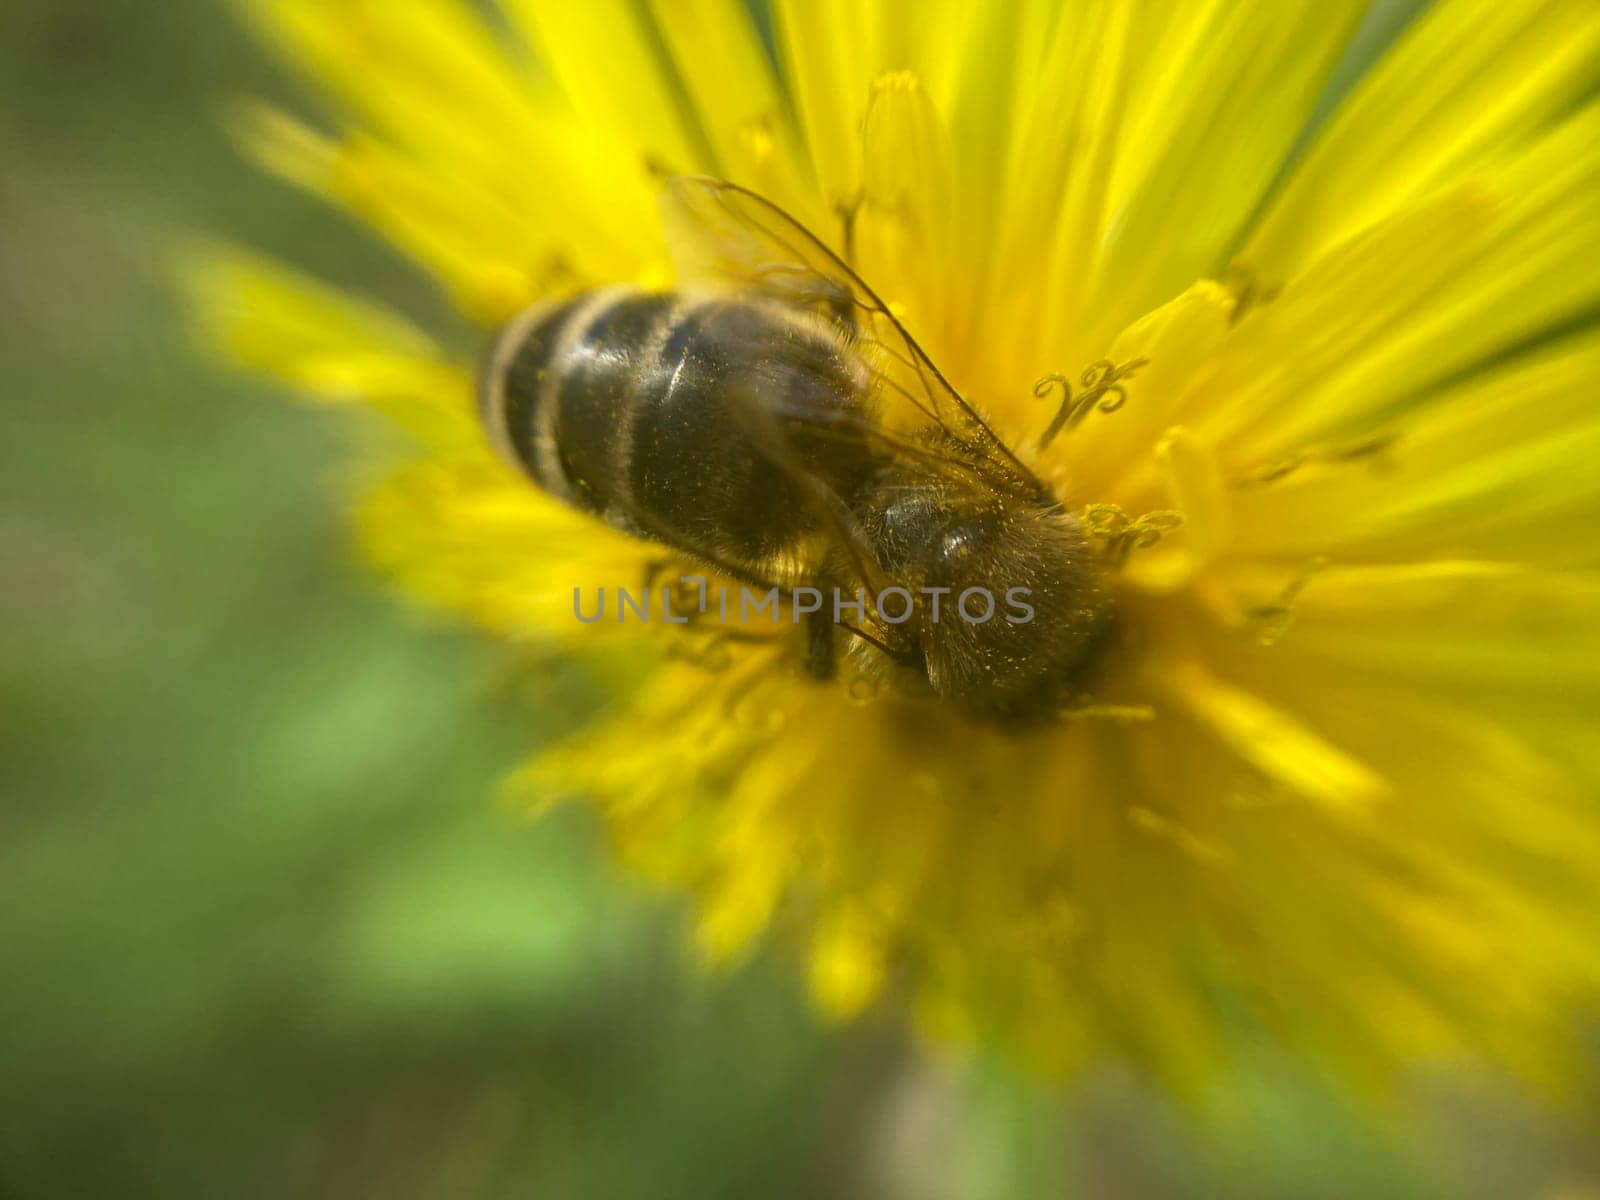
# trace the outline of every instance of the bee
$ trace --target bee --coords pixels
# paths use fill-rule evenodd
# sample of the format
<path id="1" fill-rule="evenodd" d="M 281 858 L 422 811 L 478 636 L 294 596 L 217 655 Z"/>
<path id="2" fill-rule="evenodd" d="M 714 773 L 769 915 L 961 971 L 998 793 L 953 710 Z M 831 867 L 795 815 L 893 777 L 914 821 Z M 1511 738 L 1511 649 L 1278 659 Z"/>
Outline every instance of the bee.
<path id="1" fill-rule="evenodd" d="M 479 410 L 488 433 L 505 458 L 548 494 L 635 536 L 651 540 L 740 582 L 793 593 L 802 585 L 869 599 L 844 620 L 836 603 L 808 617 L 804 666 L 819 680 L 835 675 L 841 645 L 862 670 L 986 720 L 1025 721 L 1057 713 L 1076 695 L 1110 625 L 1110 603 L 1084 528 L 949 382 L 881 299 L 838 254 L 775 204 L 738 185 L 706 177 L 675 176 L 664 183 L 663 215 L 681 290 L 600 289 L 536 305 L 508 322 L 492 339 L 480 374 Z"/>

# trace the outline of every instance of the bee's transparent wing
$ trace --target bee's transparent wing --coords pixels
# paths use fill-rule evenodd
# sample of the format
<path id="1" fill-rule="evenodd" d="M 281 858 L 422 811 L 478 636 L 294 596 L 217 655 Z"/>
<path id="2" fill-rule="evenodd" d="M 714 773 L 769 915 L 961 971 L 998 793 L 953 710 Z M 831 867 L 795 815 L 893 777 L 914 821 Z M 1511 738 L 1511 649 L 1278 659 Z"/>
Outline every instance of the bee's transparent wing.
<path id="1" fill-rule="evenodd" d="M 686 284 L 753 292 L 782 305 L 808 310 L 838 325 L 862 356 L 885 395 L 902 398 L 901 412 L 912 422 L 935 423 L 961 448 L 960 462 L 944 460 L 946 465 L 969 471 L 980 466 L 989 482 L 1029 496 L 1044 497 L 1048 491 L 944 376 L 877 293 L 818 237 L 773 203 L 744 187 L 711 177 L 679 175 L 666 179 L 662 199 L 663 222 L 679 279 Z M 914 432 L 901 421 L 872 434 L 892 450 L 935 460 L 941 455 L 919 444 Z"/>

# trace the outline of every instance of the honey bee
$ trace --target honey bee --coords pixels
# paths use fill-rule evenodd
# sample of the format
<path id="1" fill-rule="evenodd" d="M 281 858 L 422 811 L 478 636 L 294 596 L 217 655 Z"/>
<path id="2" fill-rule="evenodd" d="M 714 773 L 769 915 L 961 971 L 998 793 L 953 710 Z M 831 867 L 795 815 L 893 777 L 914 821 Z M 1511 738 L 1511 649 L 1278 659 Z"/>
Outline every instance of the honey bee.
<path id="1" fill-rule="evenodd" d="M 805 669 L 821 680 L 835 675 L 841 646 L 868 674 L 938 698 L 973 717 L 1023 722 L 1057 713 L 1077 692 L 1111 621 L 1108 596 L 1082 526 L 946 379 L 883 301 L 840 256 L 777 206 L 741 186 L 705 177 L 676 176 L 664 183 L 663 214 L 681 290 L 601 289 L 537 305 L 505 324 L 490 343 L 479 381 L 479 408 L 489 435 L 506 458 L 547 493 L 630 534 L 662 544 L 737 581 L 792 594 L 802 585 L 868 599 L 845 621 L 837 604 L 812 611 L 807 622 Z"/>

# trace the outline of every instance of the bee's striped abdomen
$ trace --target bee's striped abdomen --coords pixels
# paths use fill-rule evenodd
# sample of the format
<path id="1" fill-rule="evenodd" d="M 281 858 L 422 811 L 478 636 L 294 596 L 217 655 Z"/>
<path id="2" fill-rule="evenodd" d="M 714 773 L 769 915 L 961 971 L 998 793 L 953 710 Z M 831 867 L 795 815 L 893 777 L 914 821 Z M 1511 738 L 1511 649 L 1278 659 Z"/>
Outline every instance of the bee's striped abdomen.
<path id="1" fill-rule="evenodd" d="M 595 310 L 582 308 L 574 319 L 585 324 L 580 336 L 567 347 L 556 385 L 555 439 L 559 460 L 573 491 L 572 503 L 591 511 L 608 515 L 628 527 L 634 522 L 618 520 L 635 507 L 629 479 L 633 435 L 637 427 L 637 390 L 642 376 L 659 376 L 660 346 L 669 332 L 677 306 L 672 296 L 659 294 L 623 296 Z"/>
<path id="2" fill-rule="evenodd" d="M 625 473 L 632 377 L 673 306 L 670 297 L 591 293 L 554 306 L 538 306 L 509 323 L 495 339 L 485 363 L 479 394 L 482 419 L 499 448 L 547 492 L 575 506 L 597 513 L 624 512 L 629 508 Z"/>
<path id="3" fill-rule="evenodd" d="M 792 549 L 816 524 L 815 504 L 794 479 L 797 468 L 815 472 L 841 493 L 851 487 L 861 465 L 817 429 L 859 419 L 865 379 L 859 364 L 822 332 L 763 307 L 734 300 L 693 301 L 676 295 L 606 291 L 520 316 L 501 332 L 490 352 L 480 392 L 484 419 L 499 446 L 548 492 L 625 530 L 751 570 Z"/>

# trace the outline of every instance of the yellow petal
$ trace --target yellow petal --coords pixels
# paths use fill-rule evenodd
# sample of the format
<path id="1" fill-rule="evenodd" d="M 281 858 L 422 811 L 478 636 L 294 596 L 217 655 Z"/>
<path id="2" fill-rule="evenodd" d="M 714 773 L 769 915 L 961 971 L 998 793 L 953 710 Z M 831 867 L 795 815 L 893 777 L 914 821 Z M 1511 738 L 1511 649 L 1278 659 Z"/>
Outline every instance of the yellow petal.
<path id="1" fill-rule="evenodd" d="M 1230 248 L 1276 177 L 1367 6 L 1357 0 L 1336 0 L 1312 5 L 1215 3 L 1170 6 L 1185 15 L 1170 21 L 1153 45 L 1138 45 L 1133 54 L 1139 66 L 1108 203 L 1116 214 L 1090 286 L 1094 325 L 1102 337 L 1136 315 L 1167 299 L 1196 277 L 1217 275 Z"/>
<path id="2" fill-rule="evenodd" d="M 872 83 L 862 134 L 864 152 L 861 203 L 855 219 L 855 248 L 860 269 L 887 301 L 897 305 L 913 328 L 937 329 L 943 318 L 943 278 L 951 233 L 951 154 L 947 132 L 919 76 L 908 70 L 881 76 Z"/>
<path id="3" fill-rule="evenodd" d="M 780 205 L 793 206 L 800 198 L 795 170 L 798 132 L 746 6 L 738 0 L 651 0 L 650 9 L 672 58 L 673 69 L 681 79 L 716 158 L 705 166 L 736 182 L 755 187 Z"/>
<path id="4" fill-rule="evenodd" d="M 1600 206 L 1593 202 L 1600 185 L 1600 101 L 1577 112 L 1527 152 L 1401 217 L 1385 222 L 1317 261 L 1241 325 L 1241 355 L 1216 378 L 1227 404 L 1217 412 L 1239 454 L 1287 453 L 1309 441 L 1363 435 L 1376 415 L 1395 410 L 1428 386 L 1470 370 L 1584 310 L 1600 298 Z"/>
<path id="5" fill-rule="evenodd" d="M 1045 341 L 1056 355 L 1076 355 L 1082 341 L 1042 337 L 1041 330 L 1062 322 L 1072 306 L 1085 304 L 1086 274 L 1092 265 L 1102 206 L 1115 155 L 1122 142 L 1118 123 L 1129 67 L 1126 45 L 1131 38 L 1131 6 L 1112 3 L 1088 3 L 1063 12 L 1043 47 L 1017 65 L 1018 74 L 1033 74 L 1050 85 L 1027 89 L 1018 96 L 1013 118 L 997 112 L 995 128 L 1011 128 L 995 153 L 998 173 L 992 212 L 992 247 L 972 284 L 984 298 L 978 312 L 989 352 L 1002 361 L 1016 357 L 1023 347 Z M 1040 313 L 1036 297 L 1042 293 L 1058 296 L 1055 314 Z M 1059 254 L 1073 261 L 1053 265 L 1048 255 L 1060 240 Z M 1053 368 L 1033 362 L 1022 367 L 1037 377 Z"/>
<path id="6" fill-rule="evenodd" d="M 1573 779 L 1600 779 L 1600 755 L 1587 731 L 1600 702 L 1600 575 L 1469 560 L 1436 560 L 1383 566 L 1327 566 L 1304 584 L 1292 601 L 1292 622 L 1270 648 L 1236 636 L 1216 646 L 1245 680 L 1333 727 L 1357 728 L 1352 746 L 1376 760 L 1386 774 L 1401 776 L 1408 793 L 1449 796 L 1464 785 L 1452 781 L 1458 772 L 1479 772 L 1473 786 L 1510 798 L 1535 794 L 1551 799 L 1573 792 Z M 1239 596 L 1270 598 L 1283 573 L 1240 567 L 1231 578 Z M 1454 748 L 1447 756 L 1423 751 L 1426 742 L 1460 741 L 1477 749 Z"/>
<path id="7" fill-rule="evenodd" d="M 851 906 L 818 921 L 811 948 L 809 976 L 813 998 L 824 1013 L 836 1019 L 846 1019 L 859 1013 L 875 998 L 883 986 L 886 975 L 882 937 L 876 922 Z"/>
<path id="8" fill-rule="evenodd" d="M 785 70 L 825 210 L 852 203 L 859 186 L 860 152 L 860 127 L 868 97 L 868 85 L 876 69 L 867 8 L 845 0 L 782 0 L 774 6 Z M 819 231 L 831 242 L 836 241 L 833 230 Z"/>
<path id="9" fill-rule="evenodd" d="M 612 271 L 605 278 L 632 277 L 641 258 L 661 258 L 649 214 L 654 192 L 638 163 L 596 149 L 588 133 L 554 93 L 514 66 L 487 26 L 464 5 L 438 0 L 395 5 L 369 0 L 248 0 L 248 9 L 266 33 L 321 85 L 364 133 L 358 140 L 390 165 L 402 191 L 425 199 L 422 212 L 408 217 L 412 238 L 427 238 L 426 226 L 439 223 L 441 240 L 453 224 L 469 224 L 486 209 L 499 210 L 482 235 L 486 241 L 513 214 L 534 230 L 541 247 L 558 237 Z M 407 210 L 408 198 L 387 201 L 388 174 L 379 174 L 363 211 Z M 526 233 L 508 245 L 508 265 L 528 240 Z M 459 192 L 466 203 L 452 214 L 445 200 Z"/>
<path id="10" fill-rule="evenodd" d="M 1548 688 L 1553 705 L 1586 708 L 1585 697 L 1600 704 L 1600 575 L 1574 572 L 1543 572 L 1516 565 L 1467 561 L 1437 561 L 1393 566 L 1329 567 L 1297 599 L 1293 646 L 1295 654 L 1319 654 L 1335 660 L 1368 663 L 1369 670 L 1416 679 L 1428 677 L 1451 689 L 1483 689 L 1483 694 L 1521 703 Z"/>
<path id="11" fill-rule="evenodd" d="M 1285 561 L 1324 553 L 1349 561 L 1379 561 L 1444 553 L 1556 565 L 1594 564 L 1595 548 L 1572 533 L 1600 519 L 1600 475 L 1587 468 L 1600 453 L 1600 418 L 1593 400 L 1600 388 L 1600 337 L 1589 332 L 1437 392 L 1418 412 L 1388 422 L 1364 443 L 1376 452 L 1349 457 L 1334 443 L 1283 461 L 1283 477 L 1235 489 L 1236 551 Z M 1261 459 L 1253 467 L 1272 475 L 1273 460 Z"/>
<path id="12" fill-rule="evenodd" d="M 962 302 L 958 318 L 965 326 L 965 360 L 977 366 L 979 355 L 991 364 L 1000 354 L 991 332 L 1008 327 L 996 306 L 1016 301 L 996 249 L 1009 226 L 1002 213 L 1011 189 L 1008 173 L 1018 156 L 1017 139 L 1034 101 L 1049 97 L 1050 89 L 1040 88 L 1046 51 L 1072 10 L 1050 0 L 1018 0 L 1014 3 L 973 5 L 957 0 L 944 0 L 931 7 L 915 3 L 897 3 L 898 25 L 923 28 L 922 57 L 909 63 L 889 62 L 885 66 L 915 66 L 925 79 L 951 134 L 954 178 L 960 182 L 954 197 L 955 236 L 949 268 L 951 280 L 959 280 L 956 299 Z M 1038 260 L 1030 264 L 1029 278 L 1039 280 Z M 942 40 L 943 52 L 929 53 Z"/>
<path id="13" fill-rule="evenodd" d="M 1157 463 L 1149 451 L 1195 399 L 1195 394 L 1214 368 L 1214 360 L 1227 335 L 1235 307 L 1233 296 L 1220 284 L 1204 280 L 1123 331 L 1109 348 L 1108 361 L 1120 366 L 1142 362 L 1121 383 L 1128 399 L 1113 412 L 1093 412 L 1075 429 L 1061 433 L 1042 457 L 1062 464 L 1059 481 L 1069 499 L 1112 496 L 1121 503 L 1153 502 Z M 1051 417 L 1050 406 L 1059 401 L 1059 391 L 1051 391 L 1030 415 L 1006 409 L 1005 416 L 1019 428 L 1042 431 Z M 1080 386 L 1083 363 L 1058 363 L 1051 369 L 1066 374 L 1073 387 Z M 1023 395 L 1033 395 L 1030 380 Z"/>
<path id="14" fill-rule="evenodd" d="M 581 589 L 585 614 L 593 608 L 596 588 L 640 588 L 652 548 L 558 503 L 480 452 L 478 457 L 413 464 L 390 473 L 363 501 L 358 516 L 362 546 L 370 560 L 395 575 L 415 596 L 462 613 L 494 630 L 534 644 L 556 641 L 593 646 L 610 637 L 639 637 L 652 628 L 639 622 L 613 621 L 614 603 L 601 622 L 583 624 L 574 617 L 574 589 Z"/>
<path id="15" fill-rule="evenodd" d="M 533 135 L 534 88 L 511 65 L 497 40 L 468 6 L 446 0 L 411 0 L 402 7 L 379 0 L 245 0 L 245 7 L 264 33 L 365 125 L 400 145 L 443 161 L 461 162 L 484 156 L 498 143 Z"/>
<path id="16" fill-rule="evenodd" d="M 1182 426 L 1168 430 L 1155 451 L 1165 471 L 1174 506 L 1184 519 L 1180 537 L 1198 562 L 1203 563 L 1228 543 L 1230 532 L 1229 499 L 1224 490 L 1221 476 L 1213 456 Z"/>
<path id="17" fill-rule="evenodd" d="M 1279 285 L 1316 255 L 1390 213 L 1524 145 L 1560 116 L 1600 77 L 1600 10 L 1589 0 L 1514 0 L 1503 4 L 1476 0 L 1442 0 L 1426 12 L 1348 98 L 1266 212 L 1239 257 L 1264 288 Z"/>
<path id="18" fill-rule="evenodd" d="M 340 403 L 369 403 L 431 447 L 448 451 L 481 443 L 471 415 L 468 373 L 444 359 L 429 339 L 400 315 L 376 303 L 359 300 L 302 274 L 238 250 L 210 248 L 192 253 L 183 274 L 200 337 L 211 350 L 222 352 L 242 364 L 278 377 L 312 398 Z"/>
<path id="19" fill-rule="evenodd" d="M 505 0 L 505 7 L 530 38 L 540 57 L 599 145 L 633 150 L 636 170 L 644 170 L 647 157 L 672 172 L 699 172 L 713 167 L 711 149 L 697 120 L 690 114 L 681 83 L 653 44 L 648 27 L 640 19 L 640 9 L 626 0 L 587 0 L 583 3 L 549 3 L 544 0 Z"/>
<path id="20" fill-rule="evenodd" d="M 1170 670 L 1166 683 L 1185 706 L 1243 759 L 1296 794 L 1339 809 L 1362 811 L 1388 792 L 1387 784 L 1370 768 L 1259 697 L 1224 682 L 1194 664 Z"/>
<path id="21" fill-rule="evenodd" d="M 1434 306 L 1451 312 L 1457 294 L 1449 285 L 1492 247 L 1504 206 L 1477 188 L 1463 187 L 1376 227 L 1317 262 L 1286 286 L 1280 296 L 1249 311 L 1224 351 L 1193 414 L 1184 413 L 1184 421 L 1235 457 L 1269 458 L 1321 437 L 1363 434 L 1360 416 L 1405 394 L 1406 385 L 1431 369 L 1431 361 L 1413 355 L 1399 366 L 1414 377 L 1398 383 L 1374 364 L 1398 344 L 1406 345 L 1426 323 Z"/>
<path id="22" fill-rule="evenodd" d="M 241 113 L 234 129 L 247 153 L 271 171 L 343 207 L 369 223 L 442 283 L 459 309 L 486 324 L 501 322 L 553 285 L 568 283 L 580 268 L 538 222 L 537 207 L 521 213 L 503 206 L 495 197 L 418 169 L 414 163 L 368 138 L 342 146 L 274 110 L 257 108 Z"/>

